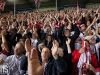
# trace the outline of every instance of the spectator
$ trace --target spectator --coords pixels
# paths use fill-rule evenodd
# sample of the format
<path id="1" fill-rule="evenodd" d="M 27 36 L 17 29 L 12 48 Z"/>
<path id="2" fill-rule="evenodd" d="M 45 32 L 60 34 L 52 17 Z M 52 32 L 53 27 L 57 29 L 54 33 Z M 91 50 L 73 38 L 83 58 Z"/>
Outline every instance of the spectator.
<path id="1" fill-rule="evenodd" d="M 59 46 L 58 42 L 55 40 L 53 42 L 52 56 L 51 57 L 51 53 L 49 49 L 50 48 L 45 47 L 42 49 L 41 56 L 42 60 L 41 64 L 39 63 L 37 51 L 34 49 L 31 50 L 31 46 L 28 44 L 30 43 L 29 39 L 27 39 L 25 45 L 26 43 L 26 50 L 28 54 L 28 71 L 29 75 L 34 75 L 32 74 L 39 75 L 43 74 L 46 75 L 51 75 L 52 74 L 57 75 L 58 72 L 59 74 L 65 72 L 66 72 L 67 68 L 66 64 L 62 57 L 59 57 L 57 53 L 57 49 Z M 32 55 L 30 55 L 31 52 Z M 32 56 L 32 58 L 29 57 Z M 53 59 L 52 57 L 53 55 Z"/>
<path id="2" fill-rule="evenodd" d="M 21 75 L 22 71 L 23 72 L 20 68 L 20 64 L 21 60 L 24 55 L 23 53 L 25 50 L 24 44 L 19 42 L 19 43 L 16 44 L 14 51 L 14 55 L 8 56 L 4 61 L 2 55 L 0 58 L 1 58 L 0 61 L 0 63 L 7 64 L 10 70 L 10 74 L 7 75 L 15 75 L 13 74 L 17 75 Z"/>

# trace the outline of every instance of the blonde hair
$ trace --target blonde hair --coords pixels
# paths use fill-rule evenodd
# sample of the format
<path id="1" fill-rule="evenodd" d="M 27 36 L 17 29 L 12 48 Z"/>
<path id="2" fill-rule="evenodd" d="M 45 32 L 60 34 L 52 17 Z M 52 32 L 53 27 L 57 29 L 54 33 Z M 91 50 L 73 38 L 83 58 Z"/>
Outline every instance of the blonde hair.
<path id="1" fill-rule="evenodd" d="M 19 42 L 16 44 L 20 44 L 23 48 L 25 51 L 25 44 L 23 42 Z"/>

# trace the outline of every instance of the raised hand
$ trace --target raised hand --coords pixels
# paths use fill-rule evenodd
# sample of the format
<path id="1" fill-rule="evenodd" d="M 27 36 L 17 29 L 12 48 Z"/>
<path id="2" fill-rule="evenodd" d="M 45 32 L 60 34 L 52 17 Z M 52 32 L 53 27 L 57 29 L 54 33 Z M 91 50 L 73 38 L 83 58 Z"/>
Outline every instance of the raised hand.
<path id="1" fill-rule="evenodd" d="M 66 45 L 69 45 L 71 41 L 71 39 L 69 37 L 67 41 L 66 40 Z"/>
<path id="2" fill-rule="evenodd" d="M 47 32 L 47 28 L 45 28 L 44 31 L 45 34 Z"/>
<path id="3" fill-rule="evenodd" d="M 19 26 L 18 32 L 16 33 L 21 33 L 23 28 L 21 27 L 23 26 Z"/>
<path id="4" fill-rule="evenodd" d="M 12 29 L 12 25 L 10 25 L 8 31 L 10 31 Z"/>
<path id="5" fill-rule="evenodd" d="M 6 30 L 2 30 L 1 35 L 4 36 L 6 35 Z"/>
<path id="6" fill-rule="evenodd" d="M 33 61 L 38 59 L 38 55 L 36 50 L 33 48 L 33 50 L 32 48 L 30 52 L 28 52 L 28 60 L 30 64 L 33 64 L 37 61 L 33 62 Z"/>
<path id="7" fill-rule="evenodd" d="M 28 28 L 26 29 L 25 30 L 25 31 L 22 36 L 26 36 L 24 35 L 26 34 L 29 32 L 29 28 Z"/>
<path id="8" fill-rule="evenodd" d="M 25 31 L 26 35 L 29 31 L 29 28 L 28 27 Z"/>
<path id="9" fill-rule="evenodd" d="M 54 40 L 53 43 L 53 47 L 59 47 L 59 44 L 57 40 Z"/>
<path id="10" fill-rule="evenodd" d="M 79 53 L 84 53 L 85 51 L 85 47 L 82 47 L 79 51 Z"/>
<path id="11" fill-rule="evenodd" d="M 68 40 L 66 42 L 68 53 L 72 53 L 71 52 L 70 44 L 71 40 L 69 37 Z"/>
<path id="12" fill-rule="evenodd" d="M 38 54 L 36 50 L 34 48 L 29 52 L 28 53 L 28 75 L 41 75 L 42 74 L 44 69 L 44 65 L 40 65 L 38 58 Z"/>
<path id="13" fill-rule="evenodd" d="M 89 65 L 89 69 L 93 71 L 95 73 L 96 72 L 94 67 L 90 64 Z"/>
<path id="14" fill-rule="evenodd" d="M 85 17 L 85 13 L 86 12 L 82 13 L 82 16 Z"/>
<path id="15" fill-rule="evenodd" d="M 53 59 L 58 59 L 58 55 L 57 51 L 59 46 L 59 43 L 55 40 L 54 39 L 53 43 L 52 56 L 55 58 Z"/>
<path id="16" fill-rule="evenodd" d="M 0 56 L 0 64 L 4 63 L 3 62 L 3 58 L 4 57 Z"/>
<path id="17" fill-rule="evenodd" d="M 95 35 L 96 34 L 95 30 L 90 30 L 94 33 L 92 34 Z"/>
<path id="18" fill-rule="evenodd" d="M 33 32 L 37 32 L 37 30 L 34 25 L 33 30 Z"/>
<path id="19" fill-rule="evenodd" d="M 32 47 L 30 41 L 30 39 L 26 39 L 25 44 L 26 53 L 27 52 L 31 52 Z"/>

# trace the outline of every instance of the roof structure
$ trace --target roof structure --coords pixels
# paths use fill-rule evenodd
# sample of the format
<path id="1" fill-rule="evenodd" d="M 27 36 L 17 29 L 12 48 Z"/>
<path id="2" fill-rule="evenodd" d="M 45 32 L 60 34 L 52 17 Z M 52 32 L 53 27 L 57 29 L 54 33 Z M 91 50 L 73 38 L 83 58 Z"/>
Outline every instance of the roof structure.
<path id="1" fill-rule="evenodd" d="M 16 2 L 16 9 L 26 9 L 30 8 L 35 9 L 35 5 L 34 0 L 15 0 Z M 55 1 L 57 0 L 40 0 L 41 4 L 40 6 L 43 7 L 48 7 L 55 6 Z M 71 5 L 76 4 L 77 0 L 58 0 L 58 6 L 69 5 Z M 14 8 L 14 0 L 6 0 L 5 10 L 13 10 Z M 100 0 L 78 0 L 79 4 L 83 4 L 94 3 L 100 3 Z"/>

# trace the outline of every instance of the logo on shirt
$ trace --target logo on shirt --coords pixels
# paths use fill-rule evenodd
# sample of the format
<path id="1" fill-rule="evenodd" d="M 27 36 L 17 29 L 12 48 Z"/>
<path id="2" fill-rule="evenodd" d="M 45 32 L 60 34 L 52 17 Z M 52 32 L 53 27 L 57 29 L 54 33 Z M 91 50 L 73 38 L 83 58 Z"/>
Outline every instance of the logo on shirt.
<path id="1" fill-rule="evenodd" d="M 9 74 L 10 71 L 8 66 L 5 64 L 0 64 L 0 75 L 3 74 Z"/>

